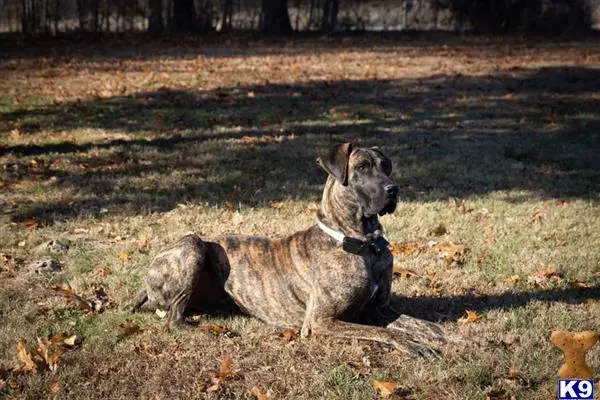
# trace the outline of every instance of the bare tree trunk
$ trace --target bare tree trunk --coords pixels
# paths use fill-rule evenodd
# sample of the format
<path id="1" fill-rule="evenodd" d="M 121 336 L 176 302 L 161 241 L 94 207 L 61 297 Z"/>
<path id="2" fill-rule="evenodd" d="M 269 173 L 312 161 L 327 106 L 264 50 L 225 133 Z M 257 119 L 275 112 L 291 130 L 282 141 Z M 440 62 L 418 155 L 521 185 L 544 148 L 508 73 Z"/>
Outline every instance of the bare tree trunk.
<path id="1" fill-rule="evenodd" d="M 93 16 L 92 23 L 92 29 L 94 33 L 98 32 L 99 24 L 99 1 L 101 0 L 93 0 L 92 3 L 92 12 Z"/>
<path id="2" fill-rule="evenodd" d="M 309 30 L 312 28 L 313 14 L 314 12 L 315 0 L 311 0 L 310 6 L 309 9 L 308 20 L 307 24 L 306 29 Z"/>
<path id="3" fill-rule="evenodd" d="M 77 3 L 77 9 L 79 24 L 79 28 L 80 30 L 84 30 L 85 26 L 85 0 L 77 0 L 76 5 Z"/>
<path id="4" fill-rule="evenodd" d="M 61 14 L 60 4 L 60 0 L 54 0 L 54 32 L 56 36 L 59 32 L 59 21 Z"/>
<path id="5" fill-rule="evenodd" d="M 260 31 L 265 34 L 282 35 L 288 34 L 292 32 L 291 24 L 288 11 L 288 0 L 262 0 Z"/>
<path id="6" fill-rule="evenodd" d="M 37 5 L 35 0 L 23 0 L 22 4 L 21 21 L 21 29 L 24 34 L 35 34 L 38 30 L 39 21 L 38 20 L 38 14 L 36 9 Z"/>
<path id="7" fill-rule="evenodd" d="M 197 22 L 195 5 L 193 0 L 174 0 L 173 5 L 173 15 L 171 23 L 172 29 L 172 33 L 176 34 L 193 33 L 197 33 L 197 28 L 196 24 Z"/>
<path id="8" fill-rule="evenodd" d="M 225 0 L 224 3 L 223 10 L 221 27 L 221 31 L 229 31 L 232 29 L 233 9 L 233 0 Z"/>
<path id="9" fill-rule="evenodd" d="M 149 4 L 150 12 L 148 26 L 148 32 L 151 37 L 157 37 L 161 36 L 164 32 L 163 7 L 162 0 L 149 0 Z"/>
<path id="10" fill-rule="evenodd" d="M 300 17 L 302 5 L 302 0 L 297 0 L 296 5 L 296 17 L 294 27 L 296 30 L 300 30 Z"/>
<path id="11" fill-rule="evenodd" d="M 324 32 L 332 32 L 336 28 L 339 6 L 338 0 L 325 0 L 323 10 L 323 14 L 321 26 L 321 30 Z"/>

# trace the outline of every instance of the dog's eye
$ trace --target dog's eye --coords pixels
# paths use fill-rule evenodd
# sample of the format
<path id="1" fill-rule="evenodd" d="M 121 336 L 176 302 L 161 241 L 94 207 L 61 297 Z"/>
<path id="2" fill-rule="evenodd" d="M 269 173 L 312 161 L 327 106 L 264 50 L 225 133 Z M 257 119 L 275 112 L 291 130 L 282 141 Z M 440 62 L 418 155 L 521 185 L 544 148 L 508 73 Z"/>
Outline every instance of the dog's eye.
<path id="1" fill-rule="evenodd" d="M 361 163 L 357 165 L 356 169 L 362 172 L 363 172 L 369 168 L 370 166 L 370 164 L 369 163 L 365 161 L 366 162 L 361 162 Z"/>

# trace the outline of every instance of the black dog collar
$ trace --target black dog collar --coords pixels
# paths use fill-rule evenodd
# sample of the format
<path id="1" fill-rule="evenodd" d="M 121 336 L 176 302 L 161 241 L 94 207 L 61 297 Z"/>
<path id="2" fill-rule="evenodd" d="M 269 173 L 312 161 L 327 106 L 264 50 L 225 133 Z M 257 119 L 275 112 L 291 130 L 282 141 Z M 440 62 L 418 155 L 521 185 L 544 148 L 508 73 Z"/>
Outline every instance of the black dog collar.
<path id="1" fill-rule="evenodd" d="M 361 255 L 367 250 L 376 254 L 385 249 L 389 246 L 389 242 L 382 236 L 375 238 L 370 238 L 366 240 L 363 240 L 346 236 L 342 233 L 335 230 L 327 226 L 319 220 L 317 220 L 318 225 L 321 230 L 342 244 L 342 248 L 343 250 L 352 254 Z"/>

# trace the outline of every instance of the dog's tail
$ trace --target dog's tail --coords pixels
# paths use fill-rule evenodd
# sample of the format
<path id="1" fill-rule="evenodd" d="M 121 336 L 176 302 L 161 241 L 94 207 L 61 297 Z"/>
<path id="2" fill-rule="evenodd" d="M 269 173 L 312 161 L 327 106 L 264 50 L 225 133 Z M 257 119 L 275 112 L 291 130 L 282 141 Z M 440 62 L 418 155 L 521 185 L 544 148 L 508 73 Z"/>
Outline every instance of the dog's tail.
<path id="1" fill-rule="evenodd" d="M 147 292 L 144 288 L 136 297 L 134 301 L 127 307 L 126 308 L 127 311 L 132 312 L 136 312 L 148 301 L 148 297 Z"/>

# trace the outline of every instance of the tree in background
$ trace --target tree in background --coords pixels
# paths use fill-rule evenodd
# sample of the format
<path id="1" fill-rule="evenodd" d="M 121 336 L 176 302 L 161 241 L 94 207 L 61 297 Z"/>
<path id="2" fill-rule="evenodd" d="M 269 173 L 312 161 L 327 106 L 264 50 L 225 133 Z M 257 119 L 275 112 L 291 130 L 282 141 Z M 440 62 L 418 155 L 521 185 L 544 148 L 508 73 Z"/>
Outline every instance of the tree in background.
<path id="1" fill-rule="evenodd" d="M 288 0 L 262 0 L 260 28 L 260 32 L 271 35 L 283 35 L 290 34 L 292 30 L 288 9 Z"/>
<path id="2" fill-rule="evenodd" d="M 0 30 L 34 35 L 53 34 L 78 30 L 84 32 L 121 32 L 146 30 L 153 38 L 166 34 L 200 34 L 220 28 L 223 32 L 238 29 L 256 29 L 265 34 L 284 35 L 293 32 L 290 11 L 294 17 L 294 29 L 319 30 L 328 34 L 337 30 L 374 29 L 430 29 L 432 25 L 436 29 L 471 31 L 489 34 L 502 34 L 506 33 L 555 35 L 581 33 L 591 29 L 593 22 L 593 10 L 600 9 L 600 0 L 348 0 L 343 2 L 337 0 L 281 0 L 0 0 L 6 10 L 0 9 Z"/>
<path id="3" fill-rule="evenodd" d="M 170 26 L 171 32 L 175 34 L 190 33 L 198 33 L 198 28 L 196 18 L 196 12 L 194 0 L 173 0 L 173 14 Z"/>
<path id="4" fill-rule="evenodd" d="M 485 33 L 532 33 L 557 34 L 582 32 L 591 29 L 592 23 L 592 13 L 587 0 L 436 0 L 440 6 L 451 8 L 460 21 L 466 21 L 476 32 Z"/>
<path id="5" fill-rule="evenodd" d="M 322 32 L 331 32 L 335 30 L 337 26 L 337 21 L 339 9 L 339 0 L 325 0 L 323 7 L 323 13 L 321 27 Z"/>
<path id="6" fill-rule="evenodd" d="M 163 16 L 163 7 L 162 0 L 149 0 L 149 9 L 148 28 L 148 32 L 151 37 L 160 37 L 164 32 L 165 28 Z"/>

